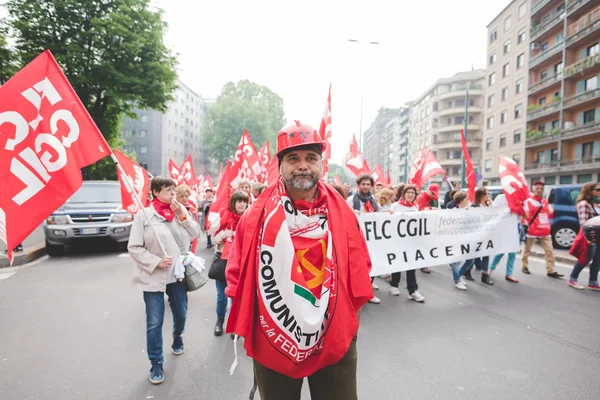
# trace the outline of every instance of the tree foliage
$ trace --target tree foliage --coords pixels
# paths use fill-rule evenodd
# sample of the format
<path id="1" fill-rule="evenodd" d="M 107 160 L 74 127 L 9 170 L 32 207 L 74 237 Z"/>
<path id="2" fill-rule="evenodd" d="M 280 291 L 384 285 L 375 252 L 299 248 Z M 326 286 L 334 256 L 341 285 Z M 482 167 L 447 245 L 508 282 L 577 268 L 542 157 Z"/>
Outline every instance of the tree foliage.
<path id="1" fill-rule="evenodd" d="M 7 37 L 7 30 L 4 26 L 0 26 L 0 85 L 6 82 L 16 72 L 14 55 L 9 47 L 6 39 Z"/>
<path id="2" fill-rule="evenodd" d="M 244 128 L 246 128 L 258 150 L 269 139 L 271 143 L 271 149 L 275 144 L 276 136 L 278 132 L 285 123 L 283 104 L 281 97 L 268 88 L 247 80 L 243 80 L 236 83 L 230 82 L 225 85 L 215 104 L 209 108 L 203 127 L 204 142 L 207 147 L 212 158 L 218 161 L 232 159 L 237 147 Z"/>
<path id="3" fill-rule="evenodd" d="M 351 184 L 353 183 L 354 179 L 353 175 L 347 173 L 346 169 L 340 165 L 335 163 L 330 162 L 328 168 L 329 168 L 328 175 L 328 180 L 333 180 L 337 174 L 342 182 L 342 183 L 347 182 L 351 182 Z"/>
<path id="4" fill-rule="evenodd" d="M 109 143 L 113 143 L 118 136 L 121 116 L 125 114 L 132 117 L 134 107 L 165 111 L 176 86 L 176 59 L 162 42 L 166 27 L 160 10 L 153 10 L 148 0 L 8 0 L 6 4 L 9 13 L 8 24 L 15 40 L 15 53 L 20 64 L 25 65 L 46 49 L 50 49 L 88 111 Z"/>

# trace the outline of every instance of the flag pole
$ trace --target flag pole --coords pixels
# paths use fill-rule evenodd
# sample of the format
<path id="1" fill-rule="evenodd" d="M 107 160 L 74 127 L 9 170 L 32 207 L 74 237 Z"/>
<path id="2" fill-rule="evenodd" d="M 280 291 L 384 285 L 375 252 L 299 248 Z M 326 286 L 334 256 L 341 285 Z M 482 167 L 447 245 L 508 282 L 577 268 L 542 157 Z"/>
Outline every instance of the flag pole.
<path id="1" fill-rule="evenodd" d="M 111 150 L 111 158 L 115 163 L 123 180 L 129 188 L 130 192 L 147 219 L 150 222 L 150 216 L 144 205 L 134 189 L 123 168 L 116 157 Z M 149 222 L 150 229 L 157 242 L 164 257 L 168 256 L 163 244 L 154 228 L 153 224 Z"/>
<path id="2" fill-rule="evenodd" d="M 465 142 L 467 138 L 468 126 L 468 115 L 469 97 L 469 93 L 468 88 L 467 86 L 466 95 L 465 107 L 464 124 L 464 132 Z M 461 180 L 461 187 L 463 188 L 465 187 L 466 169 L 466 165 L 464 151 L 462 157 Z"/>

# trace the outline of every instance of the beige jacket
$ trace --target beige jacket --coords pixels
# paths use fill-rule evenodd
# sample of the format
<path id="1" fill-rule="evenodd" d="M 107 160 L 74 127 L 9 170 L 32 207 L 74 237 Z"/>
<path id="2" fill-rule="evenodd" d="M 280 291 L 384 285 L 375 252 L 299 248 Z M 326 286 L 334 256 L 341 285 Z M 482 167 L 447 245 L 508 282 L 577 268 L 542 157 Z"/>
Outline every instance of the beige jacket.
<path id="1" fill-rule="evenodd" d="M 200 235 L 200 226 L 189 213 L 187 219 L 181 223 L 176 216 L 172 222 L 168 222 L 151 206 L 146 208 L 150 218 L 150 222 L 146 218 L 144 212 L 140 210 L 135 216 L 132 226 L 128 246 L 128 251 L 135 264 L 134 269 L 133 286 L 149 292 L 166 291 L 166 285 L 175 281 L 173 267 L 166 269 L 157 267 L 163 257 L 160 247 L 149 225 L 151 222 L 166 251 L 169 256 L 178 257 L 181 252 L 176 242 L 166 224 L 173 224 L 180 235 L 184 248 L 189 248 L 191 241 Z"/>

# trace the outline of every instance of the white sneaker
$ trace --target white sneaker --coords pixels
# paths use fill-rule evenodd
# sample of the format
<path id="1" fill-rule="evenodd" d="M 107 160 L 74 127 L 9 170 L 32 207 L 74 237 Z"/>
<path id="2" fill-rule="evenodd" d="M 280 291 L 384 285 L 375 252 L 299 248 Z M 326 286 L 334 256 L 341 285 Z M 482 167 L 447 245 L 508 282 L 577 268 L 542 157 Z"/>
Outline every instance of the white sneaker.
<path id="1" fill-rule="evenodd" d="M 467 287 L 465 283 L 461 281 L 455 283 L 454 287 L 460 290 L 467 290 Z"/>
<path id="2" fill-rule="evenodd" d="M 400 291 L 399 288 L 395 287 L 391 287 L 390 290 L 390 295 L 394 296 L 398 296 L 400 295 Z"/>
<path id="3" fill-rule="evenodd" d="M 417 302 L 424 302 L 425 300 L 424 295 L 423 297 L 418 290 L 409 295 L 408 298 Z"/>
<path id="4" fill-rule="evenodd" d="M 372 289 L 375 290 L 379 290 L 379 286 L 374 282 L 372 284 Z"/>
<path id="5" fill-rule="evenodd" d="M 369 300 L 370 303 L 375 304 L 380 304 L 381 300 L 377 297 L 375 296 Z"/>

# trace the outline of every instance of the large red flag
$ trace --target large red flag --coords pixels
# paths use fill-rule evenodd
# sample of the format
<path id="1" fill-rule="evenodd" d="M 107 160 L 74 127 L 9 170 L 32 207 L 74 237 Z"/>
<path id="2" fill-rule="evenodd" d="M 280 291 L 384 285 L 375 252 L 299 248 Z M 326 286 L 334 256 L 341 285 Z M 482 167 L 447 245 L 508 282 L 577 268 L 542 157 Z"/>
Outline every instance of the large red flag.
<path id="1" fill-rule="evenodd" d="M 63 73 L 50 51 L 46 50 L 16 74 L 0 88 L 0 237 L 7 245 L 9 259 L 12 263 L 12 250 L 21 242 L 53 212 L 75 193 L 82 183 L 81 169 L 109 155 L 111 150 L 89 114 Z"/>
<path id="2" fill-rule="evenodd" d="M 416 158 L 413 164 L 413 174 L 411 178 L 408 181 L 409 184 L 414 184 L 413 180 L 418 171 L 420 171 L 423 165 L 424 159 L 425 157 L 424 148 L 421 148 L 420 152 L 418 153 Z"/>
<path id="3" fill-rule="evenodd" d="M 233 166 L 239 168 L 239 174 L 238 178 L 253 180 L 257 180 L 262 171 L 261 161 L 251 138 L 246 129 L 245 128 L 235 154 Z"/>
<path id="4" fill-rule="evenodd" d="M 186 184 L 192 188 L 194 188 L 196 184 L 196 179 L 195 172 L 191 155 L 188 155 L 183 163 L 180 168 L 180 174 L 183 180 Z"/>
<path id="5" fill-rule="evenodd" d="M 231 167 L 230 161 L 227 161 L 226 167 L 222 178 L 219 183 L 219 186 L 216 193 L 215 199 L 210 206 L 209 211 L 207 227 L 207 234 L 211 236 L 214 235 L 221 225 L 221 217 L 220 211 L 224 208 L 228 207 L 231 191 L 231 179 L 233 170 Z"/>
<path id="6" fill-rule="evenodd" d="M 390 173 L 388 170 L 387 177 L 387 182 L 388 180 L 387 184 L 390 185 L 391 185 L 391 178 Z"/>
<path id="7" fill-rule="evenodd" d="M 387 184 L 384 172 L 379 163 L 371 173 L 372 176 L 375 182 L 375 184 L 380 183 L 383 185 L 387 185 Z"/>
<path id="8" fill-rule="evenodd" d="M 361 173 L 362 174 L 371 174 L 371 172 L 366 160 L 363 160 L 363 167 Z"/>
<path id="9" fill-rule="evenodd" d="M 268 140 L 258 152 L 259 157 L 261 164 L 261 173 L 257 180 L 261 183 L 265 183 L 267 175 L 267 170 L 270 159 L 270 144 Z"/>
<path id="10" fill-rule="evenodd" d="M 325 152 L 323 155 L 323 172 L 322 179 L 327 182 L 328 166 L 329 160 L 331 157 L 331 96 L 331 85 L 330 83 L 327 100 L 323 116 L 321 120 L 319 132 L 321 138 L 325 140 L 327 144 Z"/>
<path id="11" fill-rule="evenodd" d="M 474 202 L 477 183 L 476 173 L 473 167 L 464 135 L 464 130 L 460 129 L 461 136 L 462 148 L 465 161 L 467 181 L 468 185 L 468 198 L 470 202 Z"/>
<path id="12" fill-rule="evenodd" d="M 270 185 L 274 183 L 280 178 L 278 160 L 277 156 L 273 156 L 269 162 L 267 166 L 266 184 L 270 186 Z"/>
<path id="13" fill-rule="evenodd" d="M 180 169 L 175 163 L 172 159 L 169 159 L 168 165 L 169 173 L 171 178 L 176 181 L 177 185 L 184 183 L 184 179 Z"/>
<path id="14" fill-rule="evenodd" d="M 437 160 L 435 156 L 431 150 L 429 150 L 426 155 L 423 159 L 421 163 L 421 167 L 415 174 L 411 179 L 410 183 L 414 184 L 419 190 L 422 184 L 435 175 L 442 174 L 446 177 L 446 172 L 441 166 Z"/>
<path id="15" fill-rule="evenodd" d="M 514 160 L 508 157 L 500 156 L 499 159 L 499 175 L 508 205 L 512 212 L 520 215 L 525 216 L 523 205 L 524 201 L 530 197 L 530 192 L 524 175 Z"/>
<path id="16" fill-rule="evenodd" d="M 135 199 L 135 195 L 140 199 L 142 204 L 146 206 L 148 203 L 148 197 L 150 185 L 149 175 L 147 171 L 124 154 L 115 148 L 114 152 L 115 156 L 125 172 L 126 176 L 122 176 L 117 166 L 117 173 L 121 188 L 122 208 L 133 214 L 137 213 L 140 208 L 138 203 Z M 128 179 L 131 185 L 128 185 L 123 179 Z M 135 194 L 131 192 L 130 186 L 134 190 Z"/>
<path id="17" fill-rule="evenodd" d="M 357 176 L 364 172 L 364 165 L 362 157 L 359 150 L 358 143 L 354 134 L 353 135 L 353 139 L 350 145 L 350 150 L 346 162 L 346 166 L 351 172 Z"/>

